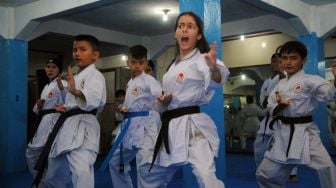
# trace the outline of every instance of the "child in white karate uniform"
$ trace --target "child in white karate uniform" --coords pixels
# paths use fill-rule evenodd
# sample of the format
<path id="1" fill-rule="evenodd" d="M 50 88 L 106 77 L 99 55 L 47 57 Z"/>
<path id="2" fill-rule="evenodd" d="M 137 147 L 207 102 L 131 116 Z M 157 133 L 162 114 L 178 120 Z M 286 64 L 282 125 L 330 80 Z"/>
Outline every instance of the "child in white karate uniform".
<path id="1" fill-rule="evenodd" d="M 58 77 L 62 71 L 62 61 L 57 58 L 52 58 L 47 61 L 45 69 L 46 74 L 49 80 L 48 84 L 44 86 L 40 97 L 34 106 L 33 111 L 39 116 L 40 120 L 37 130 L 32 140 L 28 145 L 26 151 L 26 159 L 28 168 L 31 174 L 35 177 L 37 172 L 34 168 L 40 154 L 45 144 L 49 134 L 50 133 L 60 114 L 56 111 L 55 106 L 57 104 L 63 104 L 65 99 L 66 92 L 64 88 L 66 86 L 66 82 L 62 80 Z M 44 180 L 42 178 L 41 185 L 44 185 Z"/>
<path id="2" fill-rule="evenodd" d="M 143 166 L 150 163 L 156 137 L 158 132 L 156 120 L 157 121 L 152 110 L 154 104 L 157 100 L 155 99 L 162 94 L 162 89 L 160 83 L 154 79 L 151 75 L 146 74 L 145 70 L 147 66 L 147 49 L 141 45 L 135 45 L 130 48 L 127 63 L 131 71 L 132 77 L 127 84 L 125 100 L 123 106 L 118 111 L 125 117 L 121 124 L 117 138 L 123 136 L 122 141 L 109 163 L 109 168 L 111 176 L 113 187 L 118 187 L 129 188 L 133 187 L 130 172 L 131 168 L 129 162 L 135 158 L 136 158 L 137 173 L 137 188 L 145 188 L 150 187 L 143 178 L 142 172 L 149 169 L 141 170 Z M 124 135 L 120 134 L 122 130 L 127 127 L 128 128 Z"/>
<path id="3" fill-rule="evenodd" d="M 257 169 L 256 175 L 258 183 L 261 188 L 283 188 L 292 169 L 298 164 L 304 164 L 316 170 L 320 180 L 321 187 L 326 188 L 336 188 L 336 168 L 331 159 L 328 153 L 322 144 L 319 134 L 319 130 L 316 124 L 313 120 L 312 115 L 317 106 L 320 101 L 333 101 L 336 90 L 334 85 L 324 79 L 316 75 L 305 74 L 303 70 L 303 66 L 306 62 L 307 52 L 305 45 L 297 41 L 289 41 L 280 48 L 281 63 L 287 74 L 285 78 L 281 79 L 269 96 L 268 101 L 268 106 L 270 113 L 277 121 L 274 125 L 274 141 L 270 150 L 266 152 L 265 157 Z M 336 67 L 332 71 L 336 76 Z"/>
<path id="4" fill-rule="evenodd" d="M 97 70 L 94 64 L 100 57 L 99 46 L 99 42 L 93 35 L 78 35 L 74 37 L 73 48 L 73 58 L 79 68 L 78 72 L 74 76 L 70 66 L 68 68 L 68 82 L 67 93 L 64 105 L 59 105 L 55 108 L 62 113 L 62 117 L 66 117 L 63 125 L 59 130 L 50 151 L 48 163 L 48 170 L 45 179 L 48 187 L 66 187 L 69 182 L 59 179 L 58 174 L 67 174 L 71 179 L 71 187 L 78 188 L 94 188 L 94 165 L 99 148 L 100 130 L 99 123 L 97 119 L 96 114 L 102 111 L 106 101 L 106 89 L 105 80 L 103 74 Z"/>
<path id="5" fill-rule="evenodd" d="M 220 188 L 224 187 L 224 183 L 217 178 L 215 172 L 215 158 L 217 155 L 219 144 L 219 139 L 216 126 L 212 119 L 206 114 L 200 112 L 199 106 L 208 103 L 212 98 L 217 87 L 221 87 L 229 75 L 229 71 L 221 61 L 216 58 L 216 44 L 209 47 L 204 35 L 202 22 L 198 16 L 192 12 L 184 12 L 179 15 L 176 21 L 175 30 L 175 38 L 177 42 L 177 48 L 178 55 L 166 72 L 163 78 L 163 87 L 165 94 L 159 98 L 163 108 L 167 110 L 162 113 L 161 118 L 162 124 L 155 148 L 153 160 L 154 164 L 146 176 L 150 183 L 150 187 L 163 187 L 171 178 L 178 168 L 185 164 L 190 164 L 196 177 L 199 187 L 205 187 Z"/>

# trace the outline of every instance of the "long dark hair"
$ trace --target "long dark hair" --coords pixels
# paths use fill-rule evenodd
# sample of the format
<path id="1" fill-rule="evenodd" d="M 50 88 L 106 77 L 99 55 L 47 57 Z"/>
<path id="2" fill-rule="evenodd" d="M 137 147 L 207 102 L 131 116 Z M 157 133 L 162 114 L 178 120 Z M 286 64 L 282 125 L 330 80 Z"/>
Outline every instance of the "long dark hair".
<path id="1" fill-rule="evenodd" d="M 195 21 L 198 28 L 199 35 L 200 33 L 201 35 L 201 39 L 197 41 L 196 46 L 200 51 L 202 53 L 206 53 L 210 51 L 210 48 L 208 43 L 204 35 L 203 28 L 203 23 L 199 16 L 192 12 L 183 12 L 177 17 L 175 25 L 175 32 L 178 26 L 178 22 L 180 18 L 181 17 L 187 15 L 188 15 L 194 18 Z M 179 46 L 177 42 L 176 43 L 176 55 L 179 55 Z"/>

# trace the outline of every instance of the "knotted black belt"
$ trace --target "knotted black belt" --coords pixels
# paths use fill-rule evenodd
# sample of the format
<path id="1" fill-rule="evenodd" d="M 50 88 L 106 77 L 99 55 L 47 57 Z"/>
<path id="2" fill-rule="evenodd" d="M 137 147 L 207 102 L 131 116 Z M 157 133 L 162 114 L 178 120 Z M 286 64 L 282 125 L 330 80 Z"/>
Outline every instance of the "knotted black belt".
<path id="1" fill-rule="evenodd" d="M 295 124 L 300 124 L 309 123 L 313 121 L 313 120 L 312 116 L 293 117 L 276 116 L 270 123 L 270 129 L 274 130 L 273 129 L 273 125 L 276 121 L 280 120 L 282 123 L 290 125 L 290 134 L 289 141 L 286 153 L 287 158 L 290 148 L 293 136 L 295 129 Z"/>
<path id="2" fill-rule="evenodd" d="M 53 113 L 57 113 L 56 109 L 46 109 L 38 111 L 38 115 L 42 117 L 47 114 Z"/>
<path id="3" fill-rule="evenodd" d="M 51 149 L 51 147 L 56 137 L 58 132 L 67 118 L 75 115 L 84 114 L 89 114 L 96 115 L 97 111 L 96 109 L 91 111 L 86 111 L 79 109 L 73 109 L 61 114 L 57 121 L 48 137 L 48 138 L 44 146 L 36 164 L 34 168 L 34 169 L 38 171 L 37 175 L 36 175 L 32 184 L 32 187 L 38 187 L 39 184 L 44 172 L 45 168 L 47 164 L 49 153 Z"/>
<path id="4" fill-rule="evenodd" d="M 168 110 L 162 113 L 161 116 L 162 125 L 158 135 L 154 149 L 154 152 L 152 162 L 150 167 L 149 170 L 150 171 L 156 159 L 158 153 L 161 147 L 163 141 L 167 153 L 170 154 L 169 143 L 168 139 L 169 125 L 170 120 L 184 115 L 191 114 L 200 113 L 200 107 L 198 106 L 187 106 L 189 107 L 184 107 L 171 110 Z"/>
<path id="5" fill-rule="evenodd" d="M 57 113 L 56 109 L 45 109 L 43 110 L 39 110 L 38 112 L 38 116 L 37 123 L 36 121 L 37 127 L 39 125 L 44 115 L 50 114 L 53 113 Z"/>

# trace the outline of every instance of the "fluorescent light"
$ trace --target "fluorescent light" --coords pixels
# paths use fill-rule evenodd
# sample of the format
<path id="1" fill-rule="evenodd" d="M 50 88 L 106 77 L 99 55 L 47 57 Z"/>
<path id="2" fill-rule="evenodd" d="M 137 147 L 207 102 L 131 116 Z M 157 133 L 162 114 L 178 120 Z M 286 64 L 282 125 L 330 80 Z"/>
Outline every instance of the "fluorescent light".
<path id="1" fill-rule="evenodd" d="M 162 19 L 165 23 L 168 19 L 168 12 L 171 10 L 167 9 L 163 9 L 162 12 L 163 10 L 163 15 Z"/>
<path id="2" fill-rule="evenodd" d="M 166 14 L 164 14 L 162 18 L 163 21 L 167 21 L 168 19 L 168 15 Z"/>

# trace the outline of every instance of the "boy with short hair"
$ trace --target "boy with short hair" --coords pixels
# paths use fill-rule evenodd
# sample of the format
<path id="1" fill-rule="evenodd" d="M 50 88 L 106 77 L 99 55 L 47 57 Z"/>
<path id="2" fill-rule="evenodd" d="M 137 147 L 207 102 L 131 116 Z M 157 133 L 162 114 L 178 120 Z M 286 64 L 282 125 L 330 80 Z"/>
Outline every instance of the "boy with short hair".
<path id="1" fill-rule="evenodd" d="M 100 129 L 99 123 L 97 119 L 96 114 L 102 111 L 106 101 L 106 89 L 104 76 L 95 68 L 94 62 L 100 58 L 99 46 L 99 42 L 93 35 L 79 35 L 74 38 L 73 47 L 73 57 L 79 69 L 76 75 L 73 75 L 70 65 L 68 68 L 68 73 L 67 78 L 68 84 L 67 88 L 68 92 L 66 96 L 64 105 L 57 105 L 56 109 L 63 113 L 54 127 L 59 127 L 59 131 L 55 131 L 55 139 L 50 151 L 48 163 L 48 170 L 45 179 L 48 187 L 66 187 L 67 182 L 59 178 L 59 174 L 64 174 L 69 173 L 72 181 L 72 187 L 79 188 L 85 187 L 90 188 L 94 188 L 94 165 L 97 155 L 99 147 Z"/>
<path id="2" fill-rule="evenodd" d="M 280 80 L 278 84 L 270 94 L 268 100 L 268 106 L 270 113 L 278 122 L 273 124 L 274 132 L 274 141 L 270 150 L 266 152 L 265 157 L 257 170 L 256 175 L 259 186 L 263 188 L 280 188 L 284 187 L 287 179 L 293 167 L 299 164 L 304 164 L 316 170 L 320 180 L 321 187 L 326 188 L 336 188 L 336 168 L 326 150 L 323 146 L 319 136 L 319 130 L 312 118 L 313 113 L 320 101 L 332 101 L 336 91 L 335 86 L 331 84 L 326 80 L 318 76 L 314 75 L 305 74 L 303 70 L 303 66 L 306 62 L 307 52 L 305 45 L 297 41 L 289 41 L 282 46 L 280 50 L 281 58 L 281 63 L 287 74 L 285 78 Z M 331 70 L 336 76 L 336 68 Z"/>
<path id="3" fill-rule="evenodd" d="M 142 177 L 142 171 L 145 171 L 149 170 L 146 168 L 142 170 L 144 164 L 150 164 L 154 146 L 154 144 L 158 131 L 152 109 L 157 97 L 159 97 L 162 93 L 162 89 L 160 83 L 151 76 L 145 73 L 148 61 L 147 60 L 147 49 L 141 45 L 135 45 L 129 49 L 129 53 L 127 63 L 130 68 L 132 76 L 127 84 L 125 101 L 122 108 L 119 109 L 119 112 L 124 115 L 124 119 L 121 125 L 121 129 L 116 138 L 123 137 L 121 142 L 109 163 L 109 168 L 111 175 L 113 187 L 133 187 L 131 178 L 129 174 L 130 168 L 129 162 L 136 157 L 137 174 L 137 184 L 139 188 L 148 187 L 145 181 Z M 124 136 L 120 133 L 126 130 Z"/>

